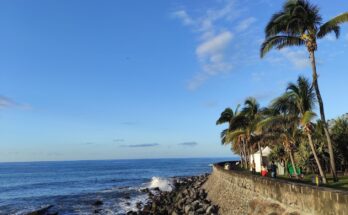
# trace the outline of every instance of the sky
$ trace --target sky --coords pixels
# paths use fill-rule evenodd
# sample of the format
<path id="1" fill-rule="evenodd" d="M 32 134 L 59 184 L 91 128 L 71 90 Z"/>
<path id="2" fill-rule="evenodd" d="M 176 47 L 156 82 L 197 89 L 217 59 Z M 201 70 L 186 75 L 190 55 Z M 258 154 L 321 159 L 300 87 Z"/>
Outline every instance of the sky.
<path id="1" fill-rule="evenodd" d="M 118 1 L 76 0 L 32 0 L 2 0 L 0 6 L 0 162 L 16 161 L 69 160 L 205 157 L 226 157 L 233 156 L 229 146 L 221 146 L 219 135 L 226 125 L 216 126 L 215 122 L 225 107 L 234 108 L 247 97 L 253 96 L 263 105 L 267 105 L 272 99 L 284 92 L 287 82 L 296 81 L 297 75 L 312 76 L 305 47 L 272 51 L 262 60 L 259 56 L 259 49 L 264 37 L 263 29 L 272 14 L 280 9 L 283 1 L 265 0 L 213 0 L 209 1 L 193 0 L 168 1 L 156 0 L 148 1 L 122 0 Z M 348 23 L 342 26 L 341 36 L 337 41 L 332 34 L 319 41 L 317 55 L 319 81 L 328 119 L 337 117 L 347 112 L 348 100 L 344 98 L 348 88 L 347 84 Z M 313 0 L 320 8 L 324 21 L 348 10 L 348 5 L 341 0 Z"/>

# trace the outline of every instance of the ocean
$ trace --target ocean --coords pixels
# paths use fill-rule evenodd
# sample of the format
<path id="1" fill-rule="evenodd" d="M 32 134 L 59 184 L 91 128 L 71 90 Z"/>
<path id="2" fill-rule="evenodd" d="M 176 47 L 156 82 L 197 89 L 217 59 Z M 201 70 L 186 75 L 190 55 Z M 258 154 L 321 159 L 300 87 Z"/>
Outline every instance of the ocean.
<path id="1" fill-rule="evenodd" d="M 221 161 L 234 159 L 232 158 L 194 158 L 190 159 L 153 159 L 129 160 L 74 161 L 44 162 L 34 162 L 0 163 L 0 214 L 12 214 L 21 215 L 53 204 L 53 211 L 58 211 L 62 215 L 72 215 L 93 214 L 97 208 L 101 214 L 110 214 L 119 215 L 124 214 L 128 211 L 135 208 L 136 202 L 146 200 L 147 195 L 140 191 L 143 188 L 151 188 L 158 187 L 163 190 L 171 191 L 171 178 L 177 176 L 189 176 L 212 172 L 210 164 Z M 98 199 L 104 203 L 98 207 L 93 205 Z"/>

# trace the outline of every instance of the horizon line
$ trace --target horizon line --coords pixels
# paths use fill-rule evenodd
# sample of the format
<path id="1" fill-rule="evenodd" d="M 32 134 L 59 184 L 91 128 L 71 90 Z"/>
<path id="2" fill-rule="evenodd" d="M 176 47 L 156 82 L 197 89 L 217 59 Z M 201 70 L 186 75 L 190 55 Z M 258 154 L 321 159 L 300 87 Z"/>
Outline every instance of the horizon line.
<path id="1" fill-rule="evenodd" d="M 108 161 L 127 160 L 155 160 L 174 159 L 195 159 L 214 158 L 239 158 L 239 156 L 237 155 L 233 155 L 230 157 L 221 156 L 216 157 L 212 156 L 192 157 L 170 157 L 166 158 L 162 157 L 154 158 L 128 158 L 110 159 L 86 159 L 68 160 L 42 160 L 24 161 L 0 161 L 0 166 L 1 164 L 16 163 L 33 163 L 52 162 L 70 162 L 89 161 Z"/>

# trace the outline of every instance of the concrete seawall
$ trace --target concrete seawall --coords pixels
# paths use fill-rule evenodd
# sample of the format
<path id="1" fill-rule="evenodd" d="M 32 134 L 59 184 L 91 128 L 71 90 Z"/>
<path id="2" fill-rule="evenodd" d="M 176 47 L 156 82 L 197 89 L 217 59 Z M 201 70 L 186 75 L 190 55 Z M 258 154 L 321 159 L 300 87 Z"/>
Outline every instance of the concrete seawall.
<path id="1" fill-rule="evenodd" d="M 344 215 L 348 214 L 348 192 L 328 188 L 312 186 L 310 185 L 285 181 L 286 180 L 275 179 L 252 175 L 244 172 L 229 170 L 224 170 L 220 164 L 214 164 L 212 173 L 204 186 L 208 193 L 208 196 L 214 203 L 219 205 L 221 214 L 225 215 L 242 214 L 321 214 Z"/>

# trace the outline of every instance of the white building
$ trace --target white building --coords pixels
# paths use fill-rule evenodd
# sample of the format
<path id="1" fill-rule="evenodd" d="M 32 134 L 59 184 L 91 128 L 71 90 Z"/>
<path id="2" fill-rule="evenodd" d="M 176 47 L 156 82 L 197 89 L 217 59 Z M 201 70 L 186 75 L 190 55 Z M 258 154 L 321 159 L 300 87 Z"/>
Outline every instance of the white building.
<path id="1" fill-rule="evenodd" d="M 262 166 L 260 156 L 261 156 L 260 151 L 258 151 L 252 155 L 250 155 L 250 160 L 252 163 L 254 158 L 255 160 L 256 173 L 257 172 L 261 172 L 261 164 Z M 266 165 L 267 167 L 268 163 L 268 157 L 272 150 L 267 146 L 267 147 L 262 148 L 261 146 L 263 161 Z"/>
<path id="2" fill-rule="evenodd" d="M 256 172 L 261 172 L 261 162 L 260 155 L 261 157 L 260 151 L 258 151 L 252 155 L 250 155 L 250 160 L 252 163 L 254 158 L 255 160 L 255 166 Z M 266 166 L 268 166 L 270 161 L 269 161 L 268 157 L 272 150 L 267 146 L 263 148 L 261 148 L 262 152 L 262 158 L 263 156 L 262 162 L 265 163 Z M 275 163 L 277 166 L 277 174 L 280 175 L 284 175 L 285 168 L 284 163 L 275 162 Z"/>

